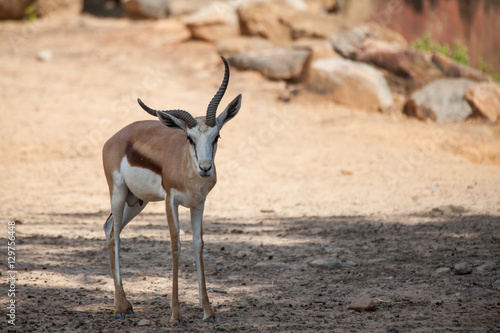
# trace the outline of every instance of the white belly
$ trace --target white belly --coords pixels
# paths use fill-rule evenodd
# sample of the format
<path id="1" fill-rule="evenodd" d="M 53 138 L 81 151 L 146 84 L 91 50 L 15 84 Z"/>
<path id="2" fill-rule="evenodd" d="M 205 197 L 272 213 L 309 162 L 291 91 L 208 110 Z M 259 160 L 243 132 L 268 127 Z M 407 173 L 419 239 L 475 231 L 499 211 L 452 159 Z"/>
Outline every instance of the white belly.
<path id="1" fill-rule="evenodd" d="M 165 200 L 166 196 L 166 193 L 161 184 L 161 176 L 148 169 L 132 166 L 129 163 L 125 156 L 122 160 L 120 168 L 126 184 L 132 193 L 140 199 L 147 202 Z"/>

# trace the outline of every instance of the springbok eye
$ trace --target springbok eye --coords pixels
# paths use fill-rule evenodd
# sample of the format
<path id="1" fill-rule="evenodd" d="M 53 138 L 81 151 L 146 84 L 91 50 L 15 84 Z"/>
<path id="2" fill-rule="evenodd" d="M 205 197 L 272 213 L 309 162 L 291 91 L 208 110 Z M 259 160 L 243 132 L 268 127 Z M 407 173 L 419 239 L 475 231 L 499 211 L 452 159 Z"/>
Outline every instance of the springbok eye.
<path id="1" fill-rule="evenodd" d="M 195 146 L 195 144 L 193 140 L 190 136 L 187 136 L 187 139 L 191 145 Z"/>

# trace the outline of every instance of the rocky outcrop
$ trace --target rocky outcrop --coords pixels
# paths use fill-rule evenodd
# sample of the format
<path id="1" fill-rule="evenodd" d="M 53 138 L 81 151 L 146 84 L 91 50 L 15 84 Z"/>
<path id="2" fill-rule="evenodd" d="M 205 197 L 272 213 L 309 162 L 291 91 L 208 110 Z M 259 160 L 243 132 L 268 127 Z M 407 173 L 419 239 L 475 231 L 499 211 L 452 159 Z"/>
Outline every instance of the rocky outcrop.
<path id="1" fill-rule="evenodd" d="M 460 121 L 464 120 L 470 116 L 472 112 L 471 108 L 464 98 L 465 93 L 469 87 L 473 85 L 474 81 L 463 79 L 456 79 L 447 78 L 434 81 L 425 86 L 412 94 L 410 98 L 405 105 L 403 111 L 408 116 L 417 118 L 421 120 L 431 120 L 439 122 L 447 122 Z"/>
<path id="2" fill-rule="evenodd" d="M 255 70 L 260 72 L 269 79 L 276 80 L 286 80 L 297 81 L 302 77 L 304 66 L 310 52 L 305 50 L 292 50 L 280 48 L 276 48 L 266 50 L 237 54 L 230 56 L 229 61 L 235 68 L 246 70 Z"/>
<path id="3" fill-rule="evenodd" d="M 259 51 L 267 50 L 271 49 L 275 47 L 273 43 L 266 39 L 260 37 L 242 36 L 237 36 L 239 37 L 234 37 L 222 39 L 217 43 L 217 50 L 220 55 L 227 57 L 237 54 Z"/>
<path id="4" fill-rule="evenodd" d="M 258 36 L 269 39 L 277 45 L 284 45 L 291 40 L 291 34 L 290 29 L 286 25 L 282 24 L 282 20 L 288 16 L 294 16 L 295 10 L 292 6 L 288 6 L 283 3 L 279 2 L 247 1 L 239 6 L 237 12 L 239 17 L 241 29 L 243 35 Z"/>
<path id="5" fill-rule="evenodd" d="M 402 89 L 404 93 L 410 93 L 432 81 L 443 77 L 443 73 L 435 66 L 431 59 L 431 55 L 423 52 L 414 51 L 410 49 L 406 49 L 391 47 L 372 47 L 359 54 L 358 60 L 372 64 L 387 71 L 396 77 L 395 81 Z"/>
<path id="6" fill-rule="evenodd" d="M 500 118 L 500 85 L 492 82 L 485 82 L 470 86 L 465 93 L 465 98 L 473 110 L 472 116 L 483 118 L 496 123 Z"/>
<path id="7" fill-rule="evenodd" d="M 307 90 L 324 95 L 338 103 L 353 106 L 370 110 L 383 110 L 391 106 L 393 101 L 391 92 L 382 74 L 377 70 L 369 65 L 339 58 L 326 58 L 317 60 L 312 63 L 307 84 Z"/>
<path id="8" fill-rule="evenodd" d="M 17 20 L 22 19 L 25 15 L 26 9 L 36 1 L 34 0 L 0 0 L 0 20 Z"/>
<path id="9" fill-rule="evenodd" d="M 222 2 L 214 2 L 200 9 L 191 15 L 184 21 L 191 32 L 194 39 L 198 39 L 213 42 L 226 38 L 238 36 L 240 31 L 238 17 L 234 8 Z"/>
<path id="10" fill-rule="evenodd" d="M 468 79 L 479 82 L 492 80 L 489 77 L 478 70 L 473 68 L 467 67 L 455 61 L 451 58 L 443 54 L 435 52 L 432 56 L 432 61 L 438 69 L 440 69 L 444 76 L 449 77 L 453 77 L 457 78 L 459 77 Z"/>
<path id="11" fill-rule="evenodd" d="M 360 53 L 365 51 L 366 48 L 375 41 L 384 42 L 384 44 L 401 49 L 406 49 L 408 45 L 406 40 L 399 34 L 393 31 L 383 27 L 375 23 L 370 23 L 361 26 L 357 26 L 351 29 L 344 29 L 337 33 L 332 34 L 330 38 L 333 48 L 344 57 L 353 60 L 358 60 Z"/>
<path id="12" fill-rule="evenodd" d="M 35 6 L 35 10 L 38 16 L 42 16 L 40 17 L 51 15 L 57 13 L 61 13 L 65 15 L 77 15 L 81 13 L 83 6 L 83 0 L 36 0 Z"/>

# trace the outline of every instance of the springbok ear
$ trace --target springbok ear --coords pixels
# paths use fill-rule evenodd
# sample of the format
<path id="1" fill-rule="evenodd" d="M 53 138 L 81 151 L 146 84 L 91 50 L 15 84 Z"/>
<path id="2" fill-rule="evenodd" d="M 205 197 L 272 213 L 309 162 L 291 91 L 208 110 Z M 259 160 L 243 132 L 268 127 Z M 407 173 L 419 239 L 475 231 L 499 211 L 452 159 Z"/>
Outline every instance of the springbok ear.
<path id="1" fill-rule="evenodd" d="M 218 116 L 216 120 L 219 131 L 223 126 L 223 125 L 236 116 L 241 106 L 242 95 L 240 93 L 236 98 L 231 101 L 222 113 Z"/>
<path id="2" fill-rule="evenodd" d="M 165 112 L 160 111 L 156 113 L 161 123 L 168 127 L 173 128 L 177 128 L 182 130 L 185 131 L 187 130 L 187 126 L 185 122 Z"/>

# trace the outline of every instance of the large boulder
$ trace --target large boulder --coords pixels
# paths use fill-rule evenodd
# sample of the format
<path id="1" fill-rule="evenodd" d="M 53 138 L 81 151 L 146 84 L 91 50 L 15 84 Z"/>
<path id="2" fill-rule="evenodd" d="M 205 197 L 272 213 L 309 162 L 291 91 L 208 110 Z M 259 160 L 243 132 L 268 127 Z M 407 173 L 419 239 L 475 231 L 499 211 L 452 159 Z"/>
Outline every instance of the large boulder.
<path id="1" fill-rule="evenodd" d="M 273 43 L 267 39 L 259 37 L 247 36 L 236 36 L 238 37 L 233 37 L 222 39 L 217 43 L 217 50 L 219 54 L 225 57 L 229 57 L 235 54 L 247 53 L 250 52 L 261 51 L 271 49 L 275 47 Z"/>
<path id="2" fill-rule="evenodd" d="M 340 58 L 327 58 L 316 60 L 312 62 L 308 79 L 306 85 L 308 90 L 317 93 L 324 95 L 338 103 L 370 110 L 384 110 L 388 108 L 392 105 L 393 101 L 391 92 L 382 74 L 376 69 L 369 65 Z"/>
<path id="3" fill-rule="evenodd" d="M 169 4 L 169 0 L 122 0 L 122 5 L 124 9 L 126 14 L 130 17 L 135 18 L 159 18 L 166 17 L 168 13 L 167 9 Z"/>
<path id="4" fill-rule="evenodd" d="M 309 56 L 310 51 L 304 50 L 295 50 L 278 48 L 264 50 L 238 54 L 230 56 L 229 60 L 232 66 L 242 70 L 255 70 L 260 72 L 269 79 L 276 80 L 287 80 L 296 81 L 300 80 L 303 74 L 304 66 Z"/>
<path id="5" fill-rule="evenodd" d="M 389 79 L 401 87 L 395 87 L 395 89 L 403 89 L 399 92 L 408 94 L 430 82 L 443 77 L 443 73 L 432 63 L 431 54 L 414 51 L 410 49 L 404 49 L 397 47 L 378 46 L 372 45 L 358 54 L 358 60 L 372 64 L 386 71 L 396 77 Z"/>
<path id="6" fill-rule="evenodd" d="M 38 16 L 47 16 L 53 14 L 58 13 L 66 15 L 78 15 L 82 12 L 83 6 L 83 0 L 36 0 L 35 6 L 35 10 Z"/>
<path id="7" fill-rule="evenodd" d="M 337 33 L 342 29 L 346 28 L 347 24 L 341 16 L 328 15 L 321 13 L 314 13 L 302 11 L 298 11 L 291 15 L 284 16 L 281 20 L 284 25 L 288 27 L 290 31 L 290 35 L 292 39 L 307 38 L 327 38 L 331 35 Z"/>
<path id="8" fill-rule="evenodd" d="M 296 9 L 292 6 L 288 5 L 284 2 L 272 1 L 245 1 L 237 9 L 240 21 L 241 31 L 243 35 L 258 36 L 269 39 L 277 45 L 286 45 L 291 39 L 291 35 L 290 28 L 282 23 L 284 19 L 295 15 Z"/>
<path id="9" fill-rule="evenodd" d="M 376 23 L 372 22 L 364 25 L 357 26 L 351 29 L 343 29 L 340 31 L 331 35 L 330 38 L 333 48 L 344 57 L 353 60 L 358 60 L 359 54 L 364 51 L 367 46 L 374 41 L 381 41 L 388 45 L 402 49 L 406 49 L 408 47 L 408 43 L 402 35 L 394 31 L 384 27 Z"/>
<path id="10" fill-rule="evenodd" d="M 240 31 L 238 17 L 234 8 L 222 2 L 214 2 L 202 8 L 201 8 L 186 19 L 184 21 L 191 32 L 194 39 L 199 39 L 211 42 L 215 42 L 222 39 L 239 35 Z"/>
<path id="11" fill-rule="evenodd" d="M 441 53 L 435 52 L 432 56 L 432 61 L 436 66 L 437 68 L 441 70 L 444 76 L 449 77 L 459 77 L 468 79 L 479 82 L 486 81 L 490 81 L 491 79 L 480 71 L 463 65 L 455 61 L 451 58 Z"/>
<path id="12" fill-rule="evenodd" d="M 465 98 L 471 107 L 473 112 L 472 116 L 484 118 L 492 122 L 496 122 L 500 117 L 500 85 L 492 82 L 485 82 L 473 85 L 468 88 L 465 94 Z"/>
<path id="13" fill-rule="evenodd" d="M 36 1 L 34 0 L 0 0 L 0 20 L 6 20 L 10 19 L 17 20 L 22 19 L 25 15 L 26 9 Z"/>
<path id="14" fill-rule="evenodd" d="M 472 109 L 466 101 L 464 97 L 467 89 L 475 83 L 474 81 L 463 79 L 444 78 L 432 82 L 413 93 L 410 98 L 406 103 L 403 110 L 405 114 L 411 117 L 415 117 L 421 120 L 431 120 L 439 122 L 444 122 L 463 121 L 471 115 Z"/>
<path id="15" fill-rule="evenodd" d="M 169 16 L 183 16 L 192 14 L 212 1 L 210 0 L 169 0 L 167 7 L 167 12 Z"/>

